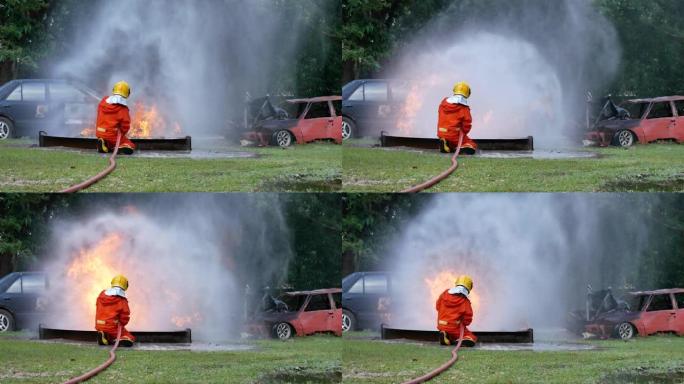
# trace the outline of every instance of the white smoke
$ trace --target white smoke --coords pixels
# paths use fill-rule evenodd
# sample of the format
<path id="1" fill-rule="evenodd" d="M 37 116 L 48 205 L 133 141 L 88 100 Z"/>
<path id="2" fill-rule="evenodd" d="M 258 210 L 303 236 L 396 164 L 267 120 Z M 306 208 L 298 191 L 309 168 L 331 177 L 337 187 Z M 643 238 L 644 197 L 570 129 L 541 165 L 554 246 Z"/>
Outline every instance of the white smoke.
<path id="1" fill-rule="evenodd" d="M 433 329 L 436 323 L 435 297 L 430 293 L 430 282 L 442 273 L 448 275 L 435 290 L 439 293 L 453 286 L 453 278 L 461 274 L 469 274 L 474 278 L 473 301 L 475 315 L 472 328 L 476 330 L 516 330 L 530 327 L 563 326 L 567 310 L 581 308 L 588 283 L 596 287 L 623 287 L 647 241 L 647 224 L 644 218 L 634 218 L 632 208 L 635 201 L 620 195 L 599 196 L 591 195 L 498 194 L 448 194 L 437 198 L 397 236 L 388 263 L 393 274 L 393 326 Z"/>
<path id="2" fill-rule="evenodd" d="M 226 127 L 227 112 L 241 111 L 246 91 L 258 97 L 274 90 L 274 82 L 285 76 L 285 70 L 294 71 L 292 63 L 302 25 L 301 18 L 280 14 L 273 1 L 174 0 L 170 1 L 152 0 L 101 1 L 97 13 L 87 20 L 81 20 L 77 38 L 72 44 L 74 48 L 54 69 L 55 75 L 75 78 L 107 93 L 115 81 L 127 80 L 132 86 L 131 107 L 137 99 L 159 105 L 161 111 L 169 120 L 179 122 L 185 134 L 221 133 Z"/>
<path id="3" fill-rule="evenodd" d="M 568 138 L 576 138 L 583 122 L 586 91 L 599 89 L 611 80 L 617 68 L 620 52 L 614 29 L 610 23 L 598 13 L 588 1 L 565 0 L 551 3 L 529 0 L 506 3 L 489 10 L 472 11 L 465 5 L 455 5 L 438 17 L 409 45 L 400 52 L 399 59 L 388 73 L 388 78 L 408 80 L 416 84 L 418 102 L 410 98 L 401 115 L 396 133 L 413 136 L 432 137 L 436 134 L 437 108 L 442 99 L 451 95 L 453 84 L 459 81 L 468 81 L 472 89 L 470 104 L 474 122 L 472 133 L 473 138 L 508 138 L 534 136 L 536 146 L 548 147 L 566 144 Z"/>
<path id="4" fill-rule="evenodd" d="M 286 240 L 288 235 L 276 198 L 246 198 L 242 196 L 191 196 L 169 196 L 152 201 L 143 197 L 133 197 L 130 205 L 116 209 L 107 209 L 107 202 L 91 201 L 91 206 L 98 206 L 102 213 L 91 216 L 62 220 L 54 225 L 50 259 L 44 269 L 48 272 L 51 285 L 49 302 L 56 307 L 51 311 L 47 326 L 68 329 L 93 329 L 95 318 L 95 301 L 101 290 L 108 288 L 112 276 L 121 273 L 131 281 L 127 294 L 132 314 L 128 329 L 134 331 L 156 330 L 161 331 L 191 328 L 195 339 L 216 341 L 233 337 L 243 324 L 248 297 L 247 285 L 255 289 L 284 280 L 290 253 Z M 274 249 L 272 243 L 281 244 Z"/>

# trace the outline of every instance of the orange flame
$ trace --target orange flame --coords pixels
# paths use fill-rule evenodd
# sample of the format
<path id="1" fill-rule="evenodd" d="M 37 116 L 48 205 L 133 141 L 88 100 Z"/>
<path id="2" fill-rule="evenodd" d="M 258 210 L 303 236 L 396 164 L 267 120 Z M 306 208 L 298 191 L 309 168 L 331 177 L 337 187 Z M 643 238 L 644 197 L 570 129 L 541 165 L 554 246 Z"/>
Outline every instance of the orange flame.
<path id="1" fill-rule="evenodd" d="M 415 119 L 418 112 L 423 106 L 423 95 L 421 91 L 423 87 L 416 83 L 412 84 L 404 102 L 400 110 L 397 126 L 402 134 L 409 135 L 414 127 Z"/>
<path id="2" fill-rule="evenodd" d="M 126 236 L 114 232 L 106 235 L 94 245 L 80 249 L 68 265 L 66 269 L 66 274 L 71 285 L 70 292 L 75 292 L 76 301 L 71 303 L 70 312 L 76 313 L 79 325 L 91 328 L 95 318 L 95 301 L 102 290 L 109 288 L 112 277 L 118 274 L 123 274 L 129 278 L 131 285 L 127 293 L 131 310 L 131 319 L 130 326 L 132 330 L 151 329 L 159 329 L 159 327 L 186 327 L 202 320 L 201 314 L 197 312 L 187 313 L 193 310 L 191 303 L 184 303 L 182 297 L 176 291 L 162 287 L 146 278 L 133 258 L 125 257 Z M 161 301 L 165 303 L 164 308 L 187 308 L 174 313 L 167 314 L 153 313 L 149 310 Z"/>
<path id="3" fill-rule="evenodd" d="M 436 302 L 440 295 L 446 290 L 454 286 L 454 282 L 459 275 L 464 274 L 451 271 L 442 271 L 430 278 L 425 278 L 424 280 L 430 292 L 431 303 Z M 469 295 L 469 299 L 476 317 L 479 312 L 480 306 L 480 297 L 476 290 L 474 289 Z"/>

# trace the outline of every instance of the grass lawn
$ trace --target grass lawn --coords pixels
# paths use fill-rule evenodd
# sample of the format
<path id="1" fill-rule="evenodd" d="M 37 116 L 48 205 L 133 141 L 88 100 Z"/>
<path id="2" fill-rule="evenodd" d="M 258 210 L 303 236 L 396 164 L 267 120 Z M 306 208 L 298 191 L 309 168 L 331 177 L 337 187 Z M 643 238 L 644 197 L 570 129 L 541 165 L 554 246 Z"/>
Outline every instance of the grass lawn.
<path id="1" fill-rule="evenodd" d="M 621 192 L 650 191 L 684 191 L 684 145 L 670 144 L 637 145 L 631 149 L 611 148 L 580 149 L 597 153 L 599 158 L 534 159 L 530 158 L 504 158 L 460 157 L 459 168 L 450 177 L 427 191 L 434 192 L 464 191 L 473 192 L 580 192 L 602 191 Z M 424 181 L 440 173 L 450 165 L 449 155 L 405 150 L 373 148 L 359 146 L 367 143 L 352 142 L 344 145 L 342 158 L 343 174 L 343 190 L 350 192 L 396 192 Z"/>
<path id="2" fill-rule="evenodd" d="M 298 338 L 285 342 L 270 340 L 255 341 L 256 349 L 231 352 L 158 351 L 118 349 L 117 359 L 112 366 L 89 382 L 96 383 L 313 383 L 339 382 L 341 375 L 341 337 L 322 335 Z M 0 336 L 0 383 L 50 383 L 61 382 L 84 373 L 108 359 L 108 348 L 103 347 L 55 343 L 46 343 L 17 338 L 11 334 Z"/>
<path id="3" fill-rule="evenodd" d="M 174 192 L 196 191 L 209 192 L 236 191 L 338 191 L 341 186 L 341 146 L 327 143 L 316 143 L 295 146 L 285 150 L 276 147 L 264 148 L 222 148 L 223 152 L 229 150 L 255 153 L 257 158 L 226 158 L 204 159 L 182 158 L 118 157 L 118 168 L 109 176 L 86 191 L 95 192 Z M 0 140 L 0 191 L 7 192 L 23 191 L 38 192 L 55 192 L 82 181 L 104 169 L 108 164 L 106 156 L 92 153 L 30 147 L 32 143 L 24 139 Z"/>
<path id="4" fill-rule="evenodd" d="M 615 340 L 597 340 L 589 342 L 599 348 L 593 350 L 571 351 L 499 351 L 468 349 L 461 350 L 457 364 L 429 383 L 646 383 L 655 382 L 678 383 L 684 382 L 684 337 L 668 336 L 654 336 L 626 342 Z M 422 375 L 446 362 L 451 357 L 449 348 L 433 345 L 421 345 L 345 338 L 343 345 L 343 382 L 348 383 L 397 383 Z"/>

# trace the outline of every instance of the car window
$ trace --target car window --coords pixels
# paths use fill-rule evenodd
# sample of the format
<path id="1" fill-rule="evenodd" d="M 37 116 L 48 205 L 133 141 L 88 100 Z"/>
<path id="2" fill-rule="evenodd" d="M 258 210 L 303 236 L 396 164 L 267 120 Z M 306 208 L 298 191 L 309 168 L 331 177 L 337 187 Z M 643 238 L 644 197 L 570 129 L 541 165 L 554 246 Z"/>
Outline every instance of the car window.
<path id="1" fill-rule="evenodd" d="M 21 293 L 21 282 L 22 278 L 20 277 L 5 291 L 8 293 Z"/>
<path id="2" fill-rule="evenodd" d="M 357 101 L 363 101 L 364 97 L 364 85 L 361 85 L 349 96 L 348 100 Z"/>
<path id="3" fill-rule="evenodd" d="M 386 82 L 375 81 L 365 83 L 364 88 L 364 100 L 367 101 L 386 102 L 388 99 L 388 87 Z"/>
<path id="4" fill-rule="evenodd" d="M 81 91 L 71 85 L 64 83 L 49 83 L 48 88 L 51 100 L 51 101 L 64 102 L 75 102 L 79 103 L 87 100 L 87 95 Z"/>
<path id="5" fill-rule="evenodd" d="M 325 102 L 320 102 L 312 103 L 306 116 L 305 119 L 326 118 L 331 117 L 330 110 L 329 106 L 327 101 Z"/>
<path id="6" fill-rule="evenodd" d="M 363 277 L 359 279 L 349 288 L 350 289 L 346 292 L 351 293 L 363 293 Z"/>
<path id="7" fill-rule="evenodd" d="M 46 98 L 45 93 L 45 83 L 37 83 L 32 82 L 28 83 L 22 83 L 22 101 L 45 101 Z"/>
<path id="8" fill-rule="evenodd" d="M 670 104 L 669 102 L 660 102 L 658 103 L 654 103 L 649 114 L 647 118 L 649 119 L 662 118 L 672 117 L 673 116 Z"/>
<path id="9" fill-rule="evenodd" d="M 641 311 L 648 297 L 647 295 L 628 295 L 628 296 L 624 298 L 624 299 L 628 306 L 629 310 L 634 311 Z"/>
<path id="10" fill-rule="evenodd" d="M 308 304 L 305 310 L 307 312 L 311 311 L 330 310 L 331 308 L 330 302 L 328 294 L 319 294 L 315 295 L 312 295 Z"/>
<path id="11" fill-rule="evenodd" d="M 10 93 L 6 99 L 6 100 L 13 101 L 21 101 L 21 84 L 20 84 Z"/>
<path id="12" fill-rule="evenodd" d="M 365 275 L 365 285 L 364 290 L 366 294 L 387 294 L 387 279 L 385 275 L 375 274 Z"/>
<path id="13" fill-rule="evenodd" d="M 335 110 L 336 116 L 341 116 L 342 104 L 342 103 L 340 100 L 332 101 L 334 110 Z"/>
<path id="14" fill-rule="evenodd" d="M 648 107 L 649 103 L 631 103 L 627 102 L 620 105 L 620 107 L 625 109 L 629 112 L 630 118 L 635 119 L 641 119 L 645 112 L 647 107 Z"/>
<path id="15" fill-rule="evenodd" d="M 675 300 L 677 304 L 678 309 L 684 309 L 684 292 L 682 293 L 675 293 Z"/>
<path id="16" fill-rule="evenodd" d="M 45 279 L 44 275 L 40 274 L 30 274 L 22 276 L 22 287 L 23 293 L 40 293 L 45 291 Z"/>
<path id="17" fill-rule="evenodd" d="M 674 101 L 675 105 L 675 108 L 679 117 L 684 117 L 684 100 Z"/>
<path id="18" fill-rule="evenodd" d="M 647 311 L 652 311 L 669 310 L 673 309 L 672 302 L 669 294 L 661 294 L 659 295 L 654 295 L 648 308 Z"/>
<path id="19" fill-rule="evenodd" d="M 333 299 L 336 308 L 340 308 L 342 307 L 341 303 L 342 295 L 341 293 L 335 293 L 333 294 L 332 295 Z"/>

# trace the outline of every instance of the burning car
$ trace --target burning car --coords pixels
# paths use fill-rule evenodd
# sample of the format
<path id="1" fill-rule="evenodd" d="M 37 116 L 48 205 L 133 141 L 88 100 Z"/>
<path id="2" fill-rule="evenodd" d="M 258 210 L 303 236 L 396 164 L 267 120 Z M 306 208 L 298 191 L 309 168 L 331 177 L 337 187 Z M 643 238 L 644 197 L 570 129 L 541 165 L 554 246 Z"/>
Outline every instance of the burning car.
<path id="1" fill-rule="evenodd" d="M 66 80 L 44 79 L 19 79 L 10 81 L 0 87 L 0 140 L 15 137 L 37 135 L 39 131 L 51 131 L 55 129 L 64 129 L 68 132 L 78 133 L 93 122 L 99 100 L 96 92 L 80 84 Z"/>
<path id="2" fill-rule="evenodd" d="M 339 113 L 335 104 L 342 99 L 338 96 L 325 96 L 316 98 L 294 99 L 289 99 L 279 106 L 274 106 L 269 97 L 261 98 L 249 102 L 246 109 L 243 125 L 247 131 L 241 135 L 241 145 L 277 145 L 281 147 L 288 147 L 295 143 L 302 144 L 319 140 L 331 140 L 338 144 L 342 143 L 342 117 Z"/>
<path id="3" fill-rule="evenodd" d="M 318 333 L 332 333 L 338 336 L 342 336 L 342 311 L 340 299 L 342 289 L 336 288 L 307 291 L 286 292 L 280 295 L 277 299 L 273 300 L 273 305 L 261 314 L 258 320 L 259 326 L 273 337 L 282 340 L 287 340 L 295 335 L 302 336 Z"/>
<path id="4" fill-rule="evenodd" d="M 597 336 L 602 338 L 615 337 L 625 340 L 630 339 L 636 335 L 646 336 L 658 333 L 674 333 L 678 335 L 684 335 L 684 288 L 675 288 L 649 291 L 628 292 L 623 300 L 616 299 L 610 290 L 604 290 L 593 293 L 589 292 L 585 310 L 571 313 L 572 324 L 571 329 L 577 331 L 581 331 L 587 336 Z"/>
<path id="5" fill-rule="evenodd" d="M 644 144 L 660 140 L 670 140 L 679 143 L 684 142 L 684 96 L 667 96 L 663 97 L 626 100 L 617 107 L 611 100 L 607 100 L 592 127 L 586 134 L 584 140 L 584 145 L 594 145 L 605 146 L 612 145 L 624 147 L 629 147 L 638 142 Z"/>
<path id="6" fill-rule="evenodd" d="M 40 315 L 45 311 L 46 303 L 43 295 L 47 288 L 47 279 L 44 273 L 37 272 L 14 272 L 5 276 L 0 279 L 0 332 L 5 332 L 12 331 L 16 329 L 27 328 L 38 324 Z"/>

